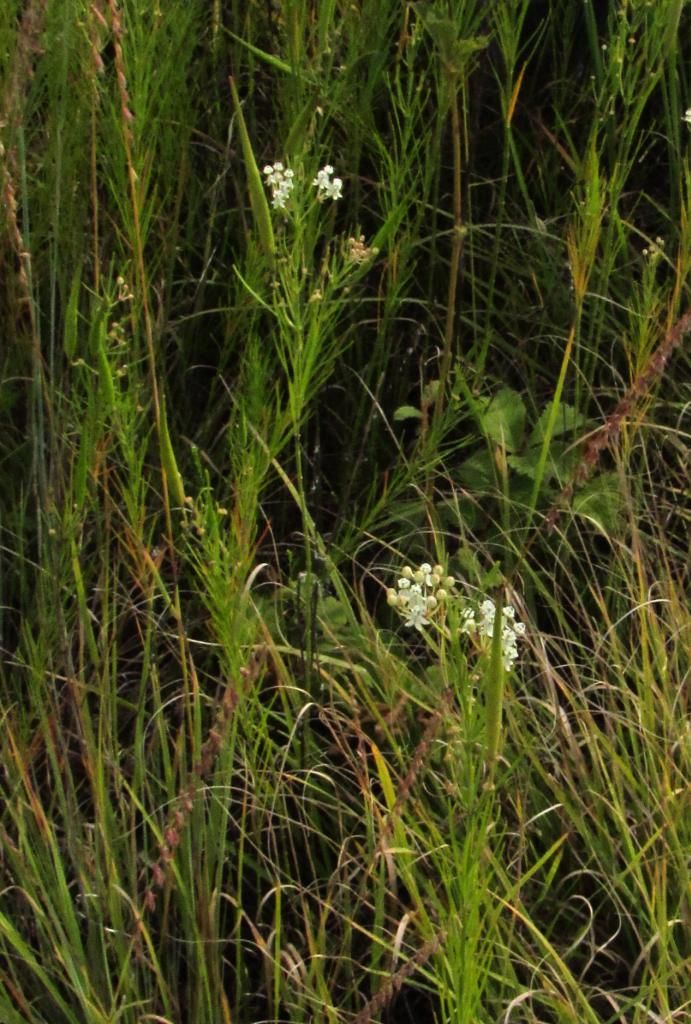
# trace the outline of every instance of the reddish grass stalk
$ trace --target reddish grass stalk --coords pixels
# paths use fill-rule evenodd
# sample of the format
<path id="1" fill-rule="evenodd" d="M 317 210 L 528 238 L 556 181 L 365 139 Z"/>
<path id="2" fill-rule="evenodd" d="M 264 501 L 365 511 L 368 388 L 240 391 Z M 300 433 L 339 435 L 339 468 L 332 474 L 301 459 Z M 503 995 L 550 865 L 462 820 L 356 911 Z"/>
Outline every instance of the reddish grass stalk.
<path id="1" fill-rule="evenodd" d="M 378 1014 L 388 1006 L 396 996 L 405 982 L 419 967 L 423 966 L 440 947 L 445 939 L 447 933 L 443 929 L 422 945 L 408 961 L 395 973 L 388 978 L 377 993 L 368 1002 L 352 1021 L 351 1024 L 370 1024 L 375 1014 Z"/>
<path id="2" fill-rule="evenodd" d="M 426 724 L 421 738 L 414 752 L 407 772 L 402 782 L 384 832 L 384 836 L 390 834 L 393 828 L 393 821 L 394 815 L 398 815 L 409 796 L 426 759 L 429 748 L 442 723 L 444 714 L 450 707 L 453 697 L 453 690 L 449 687 L 441 695 L 440 705 L 430 716 Z"/>
<path id="3" fill-rule="evenodd" d="M 17 34 L 17 42 L 9 82 L 0 107 L 0 128 L 8 128 L 12 133 L 21 127 L 23 102 L 29 83 L 33 75 L 35 58 L 43 52 L 39 42 L 42 31 L 47 0 L 30 0 L 22 15 Z M 31 289 L 31 255 L 25 245 L 19 221 L 16 183 L 19 177 L 16 151 L 13 144 L 7 148 L 0 143 L 0 180 L 7 227 L 11 243 L 18 262 L 17 275 L 20 293 L 20 303 L 27 308 L 30 325 L 30 333 L 35 354 L 40 357 L 40 346 Z"/>
<path id="4" fill-rule="evenodd" d="M 240 693 L 233 683 L 229 682 L 218 705 L 214 722 L 202 747 L 199 758 L 192 770 L 190 781 L 181 791 L 176 798 L 173 811 L 164 830 L 164 837 L 159 847 L 159 857 L 151 867 L 152 882 L 144 897 L 144 908 L 149 911 L 156 908 L 156 891 L 164 887 L 169 877 L 169 869 L 182 838 L 182 833 L 192 811 L 199 786 L 209 775 L 222 746 L 228 726 L 237 708 L 240 698 Z M 266 648 L 259 648 L 248 665 L 240 669 L 245 689 L 256 681 L 262 671 L 266 658 Z"/>
<path id="5" fill-rule="evenodd" d="M 656 380 L 662 376 L 673 353 L 680 345 L 684 337 L 691 329 L 691 310 L 689 310 L 669 329 L 664 339 L 652 355 L 644 368 L 600 428 L 591 435 L 584 449 L 583 455 L 570 481 L 562 490 L 550 509 L 543 524 L 550 531 L 556 527 L 565 505 L 572 497 L 575 491 L 586 482 L 599 462 L 603 450 L 611 445 L 619 435 L 623 421 L 645 397 Z"/>

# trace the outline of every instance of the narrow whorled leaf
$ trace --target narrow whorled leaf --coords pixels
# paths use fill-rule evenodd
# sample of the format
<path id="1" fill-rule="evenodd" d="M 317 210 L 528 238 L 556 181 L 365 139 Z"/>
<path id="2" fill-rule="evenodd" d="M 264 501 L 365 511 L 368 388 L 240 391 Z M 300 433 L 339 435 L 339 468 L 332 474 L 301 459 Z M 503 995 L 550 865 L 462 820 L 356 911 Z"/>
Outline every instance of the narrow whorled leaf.
<path id="1" fill-rule="evenodd" d="M 160 410 L 160 451 L 162 467 L 165 473 L 171 497 L 177 506 L 182 507 L 185 500 L 185 494 L 183 481 L 177 463 L 169 432 L 166 413 L 165 400 L 162 395 Z"/>
<path id="2" fill-rule="evenodd" d="M 524 428 L 526 416 L 526 409 L 520 394 L 512 389 L 504 387 L 492 399 L 481 417 L 482 426 L 489 438 L 497 444 L 504 445 L 508 451 L 515 451 L 520 448 L 523 440 Z"/>

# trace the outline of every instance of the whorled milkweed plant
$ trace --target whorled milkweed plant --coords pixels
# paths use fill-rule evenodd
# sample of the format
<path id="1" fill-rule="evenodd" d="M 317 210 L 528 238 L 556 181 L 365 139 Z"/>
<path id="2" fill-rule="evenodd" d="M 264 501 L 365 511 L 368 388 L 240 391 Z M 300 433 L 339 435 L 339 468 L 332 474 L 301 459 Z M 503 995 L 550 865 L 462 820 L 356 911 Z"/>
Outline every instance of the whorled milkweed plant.
<path id="1" fill-rule="evenodd" d="M 526 625 L 516 619 L 516 611 L 512 605 L 503 605 L 499 614 L 495 601 L 489 597 L 471 600 L 460 593 L 460 585 L 454 577 L 447 574 L 443 565 L 424 562 L 415 568 L 405 564 L 395 586 L 387 589 L 387 604 L 399 613 L 406 627 L 415 629 L 424 636 L 443 661 L 447 660 L 447 648 L 467 664 L 467 657 L 474 655 L 478 662 L 486 712 L 486 746 L 488 762 L 492 767 L 499 752 L 503 694 L 505 673 L 512 671 L 518 659 L 518 642 L 526 633 Z M 464 687 L 467 676 L 466 670 L 454 673 Z M 471 649 L 461 653 L 464 646 Z"/>

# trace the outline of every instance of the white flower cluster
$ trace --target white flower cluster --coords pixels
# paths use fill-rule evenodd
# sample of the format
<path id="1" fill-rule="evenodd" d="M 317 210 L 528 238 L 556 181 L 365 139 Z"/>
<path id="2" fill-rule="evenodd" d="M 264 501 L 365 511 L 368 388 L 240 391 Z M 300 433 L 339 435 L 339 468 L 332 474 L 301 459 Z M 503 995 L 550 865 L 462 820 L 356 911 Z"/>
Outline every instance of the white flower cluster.
<path id="1" fill-rule="evenodd" d="M 273 209 L 284 209 L 295 184 L 294 170 L 285 167 L 281 161 L 273 164 L 267 164 L 263 169 L 267 187 L 271 188 L 272 200 Z M 317 174 L 311 184 L 317 188 L 317 198 L 321 203 L 326 199 L 336 200 L 342 197 L 343 182 L 341 178 L 333 177 L 334 171 L 333 166 L 326 164 Z"/>
<path id="2" fill-rule="evenodd" d="M 430 624 L 430 618 L 440 611 L 450 596 L 454 593 L 455 581 L 453 577 L 446 576 L 443 566 L 423 563 L 415 571 L 409 566 L 405 566 L 397 583 L 397 589 L 387 589 L 387 603 L 398 610 L 406 619 L 405 625 L 422 631 L 423 626 Z"/>
<path id="3" fill-rule="evenodd" d="M 686 122 L 687 124 L 691 125 L 691 108 L 688 108 L 685 112 L 685 113 L 682 117 L 682 121 Z"/>
<path id="4" fill-rule="evenodd" d="M 263 168 L 263 172 L 266 178 L 266 184 L 271 188 L 272 194 L 272 205 L 274 209 L 285 209 L 286 203 L 294 186 L 294 172 L 289 168 L 285 168 L 282 162 L 276 162 L 272 165 L 267 165 Z"/>
<path id="5" fill-rule="evenodd" d="M 406 565 L 402 570 L 396 588 L 387 588 L 387 603 L 398 611 L 405 620 L 405 626 L 415 628 L 421 632 L 435 619 L 445 619 L 445 608 L 452 602 L 460 602 L 455 579 L 447 574 L 442 565 L 423 563 L 416 570 Z M 478 604 L 466 604 L 464 600 L 460 611 L 461 623 L 459 633 L 474 637 L 481 648 L 487 650 L 491 647 L 497 610 L 495 602 L 487 597 Z M 508 672 L 512 669 L 518 657 L 518 640 L 525 635 L 526 629 L 524 624 L 516 620 L 515 609 L 510 604 L 502 607 L 502 655 L 504 667 Z M 443 630 L 448 636 L 448 619 Z"/>
<path id="6" fill-rule="evenodd" d="M 484 644 L 493 637 L 496 614 L 496 604 L 490 599 L 486 599 L 479 605 L 479 619 L 475 610 L 471 607 L 464 608 L 461 614 L 463 621 L 460 632 L 471 635 L 477 635 Z M 519 638 L 525 634 L 525 625 L 515 619 L 515 610 L 510 604 L 502 608 L 502 652 L 504 667 L 507 671 L 511 670 L 518 656 L 517 643 Z"/>
<path id="7" fill-rule="evenodd" d="M 317 198 L 321 201 L 328 199 L 336 200 L 342 197 L 342 191 L 343 183 L 341 178 L 333 177 L 334 171 L 334 167 L 328 164 L 318 171 L 316 178 L 312 180 L 312 185 L 317 187 Z"/>

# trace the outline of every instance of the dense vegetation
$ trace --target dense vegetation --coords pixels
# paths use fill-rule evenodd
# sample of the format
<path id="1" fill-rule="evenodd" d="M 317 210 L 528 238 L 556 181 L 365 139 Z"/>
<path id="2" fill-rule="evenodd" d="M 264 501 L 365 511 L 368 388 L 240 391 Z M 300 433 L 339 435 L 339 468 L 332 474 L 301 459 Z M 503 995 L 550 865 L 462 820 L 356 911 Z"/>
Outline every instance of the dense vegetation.
<path id="1" fill-rule="evenodd" d="M 2 1024 L 256 1024 L 263 1022 L 526 1024 L 670 1024 L 690 1019 L 691 731 L 689 727 L 689 270 L 691 266 L 691 18 L 684 0 L 419 0 L 4 0 L 0 7 L 0 998 Z M 516 630 L 513 656 L 498 626 Z"/>

